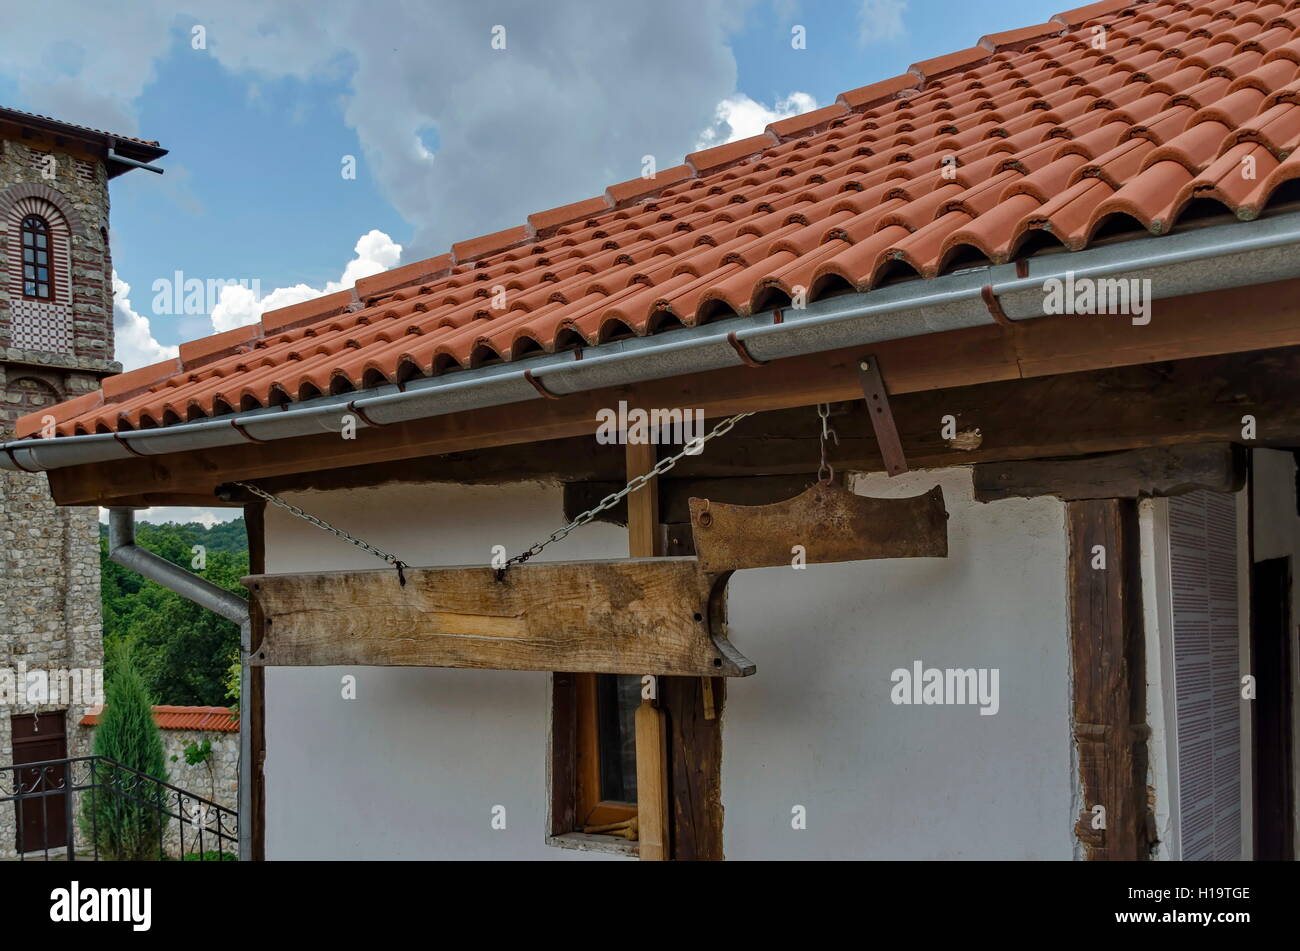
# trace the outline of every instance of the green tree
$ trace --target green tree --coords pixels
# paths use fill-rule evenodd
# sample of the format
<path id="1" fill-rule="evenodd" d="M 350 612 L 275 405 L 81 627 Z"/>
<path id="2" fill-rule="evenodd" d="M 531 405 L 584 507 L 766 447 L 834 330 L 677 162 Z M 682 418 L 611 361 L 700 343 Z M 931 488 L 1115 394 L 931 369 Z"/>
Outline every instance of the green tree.
<path id="1" fill-rule="evenodd" d="M 147 688 L 164 704 L 221 706 L 227 703 L 227 672 L 231 653 L 237 653 L 239 627 L 154 582 L 107 560 L 106 532 L 102 531 L 101 558 L 105 645 L 131 639 L 138 648 L 140 670 Z M 248 573 L 247 542 L 242 518 L 208 528 L 196 523 L 139 524 L 136 543 L 218 585 L 243 596 L 247 594 L 239 579 Z M 194 546 L 203 546 L 204 563 L 196 566 Z"/>
<path id="2" fill-rule="evenodd" d="M 100 857 L 109 860 L 155 860 L 160 858 L 159 845 L 162 818 L 159 808 L 163 805 L 162 788 L 141 782 L 132 774 L 96 760 L 93 793 L 82 797 L 81 823 L 83 836 L 95 842 Z M 128 640 L 106 645 L 105 706 L 94 735 L 94 753 L 164 782 L 167 778 L 162 737 L 151 712 L 153 703 L 135 660 L 135 651 Z"/>

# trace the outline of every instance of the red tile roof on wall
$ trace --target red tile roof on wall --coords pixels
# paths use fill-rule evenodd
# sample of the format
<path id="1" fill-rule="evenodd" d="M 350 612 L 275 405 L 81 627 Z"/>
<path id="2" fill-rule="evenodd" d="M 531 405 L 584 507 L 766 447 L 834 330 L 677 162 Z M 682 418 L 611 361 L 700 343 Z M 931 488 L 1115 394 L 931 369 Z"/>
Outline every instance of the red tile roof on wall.
<path id="1" fill-rule="evenodd" d="M 848 287 L 865 292 L 888 278 L 928 278 L 980 262 L 1004 263 L 1046 247 L 1084 249 L 1102 230 L 1166 235 L 1194 207 L 1254 219 L 1286 183 L 1300 180 L 1300 1 L 1215 0 L 1189 3 L 1107 1 L 1059 14 L 1047 23 L 984 37 L 972 48 L 913 65 L 907 74 L 847 92 L 832 106 L 772 124 L 762 135 L 691 154 L 684 164 L 607 188 L 603 195 L 531 215 L 522 226 L 452 245 L 451 253 L 363 279 L 354 289 L 265 314 L 260 323 L 184 345 L 178 358 L 107 379 L 103 390 L 53 409 L 61 435 L 149 428 L 598 343 L 629 334 L 644 335 L 780 305 L 802 285 L 811 300 Z M 39 414 L 18 421 L 20 437 L 39 430 Z M 491 306 L 497 287 L 506 289 L 506 310 Z"/>
<path id="2" fill-rule="evenodd" d="M 239 732 L 239 714 L 225 707 L 157 705 L 152 707 L 154 719 L 160 729 L 192 730 L 220 732 Z M 84 726 L 97 726 L 102 708 L 85 715 L 79 723 Z"/>

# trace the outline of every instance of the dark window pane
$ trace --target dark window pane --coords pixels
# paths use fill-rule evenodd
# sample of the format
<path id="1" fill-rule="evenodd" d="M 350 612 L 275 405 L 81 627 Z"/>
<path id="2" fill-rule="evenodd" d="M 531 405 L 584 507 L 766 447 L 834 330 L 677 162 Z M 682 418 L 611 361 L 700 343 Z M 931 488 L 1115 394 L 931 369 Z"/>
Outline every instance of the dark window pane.
<path id="1" fill-rule="evenodd" d="M 36 252 L 29 248 L 23 250 L 23 261 L 26 263 L 32 263 L 35 259 L 35 254 Z"/>
<path id="2" fill-rule="evenodd" d="M 36 251 L 32 253 L 36 264 L 43 266 L 48 266 L 48 253 L 43 251 Z"/>
<path id="3" fill-rule="evenodd" d="M 641 681 L 639 676 L 602 674 L 597 676 L 597 734 L 600 764 L 601 800 L 610 802 L 633 803 L 637 801 L 636 787 L 635 712 L 640 702 Z"/>
<path id="4" fill-rule="evenodd" d="M 24 265 L 24 278 L 30 279 L 34 279 L 36 275 L 36 270 L 35 265 Z"/>
<path id="5" fill-rule="evenodd" d="M 48 281 L 48 269 L 45 267 L 37 267 L 37 279 L 42 282 Z"/>
<path id="6" fill-rule="evenodd" d="M 29 281 L 24 283 L 24 294 L 28 296 L 35 296 L 36 292 L 36 285 L 32 282 Z"/>
<path id="7" fill-rule="evenodd" d="M 29 231 L 24 231 L 22 238 L 24 246 L 34 246 L 35 240 L 35 235 Z"/>
<path id="8" fill-rule="evenodd" d="M 36 235 L 36 247 L 41 248 L 45 248 L 47 245 L 47 236 L 41 232 Z"/>

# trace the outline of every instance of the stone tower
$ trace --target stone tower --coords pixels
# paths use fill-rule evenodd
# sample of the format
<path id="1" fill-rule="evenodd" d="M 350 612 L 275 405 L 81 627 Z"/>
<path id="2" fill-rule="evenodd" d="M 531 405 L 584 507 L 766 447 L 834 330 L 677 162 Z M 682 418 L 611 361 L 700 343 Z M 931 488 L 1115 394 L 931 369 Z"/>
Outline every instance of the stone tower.
<path id="1" fill-rule="evenodd" d="M 128 138 L 0 107 L 0 443 L 13 438 L 16 418 L 99 389 L 103 377 L 122 370 L 114 360 L 108 182 L 114 177 L 166 154 L 156 143 Z M 57 508 L 51 500 L 45 474 L 0 470 L 0 766 L 88 754 L 91 733 L 78 725 L 103 675 L 97 511 L 93 508 Z M 25 809 L 23 850 L 64 846 L 63 816 L 46 820 Z M 0 857 L 14 855 L 19 839 L 14 806 L 0 803 Z M 0 771 L 0 797 L 13 791 L 15 772 Z"/>

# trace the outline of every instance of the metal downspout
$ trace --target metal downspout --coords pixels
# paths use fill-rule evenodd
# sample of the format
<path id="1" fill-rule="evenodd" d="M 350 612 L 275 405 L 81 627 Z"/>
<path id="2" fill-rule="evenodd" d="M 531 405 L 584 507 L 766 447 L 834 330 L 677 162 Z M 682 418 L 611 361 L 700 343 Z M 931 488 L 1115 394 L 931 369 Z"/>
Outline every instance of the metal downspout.
<path id="1" fill-rule="evenodd" d="M 135 544 L 134 508 L 126 507 L 109 508 L 108 554 L 111 561 L 124 566 L 240 626 L 241 658 L 246 658 L 251 647 L 251 628 L 248 602 L 242 598 Z M 248 780 L 251 757 L 251 734 L 248 718 L 240 715 L 239 800 L 239 825 L 238 834 L 240 861 L 251 860 L 251 784 Z M 241 663 L 241 698 L 250 695 L 250 670 L 247 663 Z"/>

